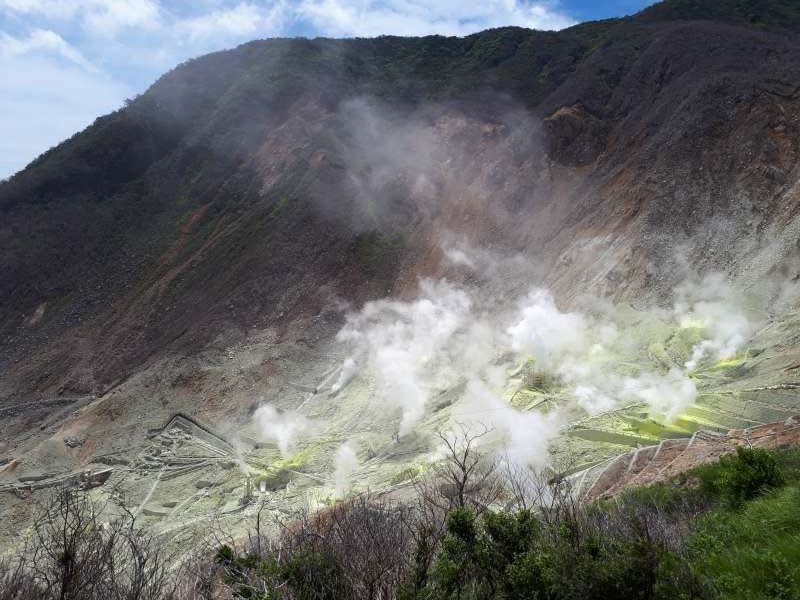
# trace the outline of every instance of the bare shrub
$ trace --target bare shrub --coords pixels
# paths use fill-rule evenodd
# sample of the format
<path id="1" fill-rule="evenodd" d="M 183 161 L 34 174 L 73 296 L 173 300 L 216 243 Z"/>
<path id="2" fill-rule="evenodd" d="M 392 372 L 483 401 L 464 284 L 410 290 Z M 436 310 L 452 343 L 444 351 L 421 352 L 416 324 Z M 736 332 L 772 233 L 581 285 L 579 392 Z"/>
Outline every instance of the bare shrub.
<path id="1" fill-rule="evenodd" d="M 406 579 L 411 565 L 414 543 L 410 524 L 412 508 L 364 494 L 322 511 L 301 510 L 291 523 L 283 525 L 275 537 L 267 539 L 258 530 L 262 515 L 256 517 L 257 528 L 249 537 L 251 552 L 239 556 L 226 545 L 218 549 L 218 557 L 225 570 L 225 577 L 236 594 L 270 594 L 286 598 L 333 598 L 376 599 L 393 598 Z"/>
<path id="2" fill-rule="evenodd" d="M 417 484 L 417 490 L 424 504 L 437 508 L 443 515 L 455 508 L 469 508 L 479 514 L 488 508 L 501 496 L 501 480 L 497 471 L 497 464 L 492 458 L 480 451 L 479 446 L 480 440 L 491 433 L 490 429 L 484 426 L 474 427 L 460 423 L 451 431 L 438 433 L 444 452 L 444 460 L 434 466 L 431 475 Z"/>
<path id="3" fill-rule="evenodd" d="M 231 588 L 224 582 L 225 568 L 216 560 L 215 551 L 204 545 L 184 558 L 173 574 L 174 582 L 174 600 L 223 600 L 234 597 Z"/>
<path id="4" fill-rule="evenodd" d="M 0 600 L 31 600 L 42 597 L 40 588 L 35 583 L 30 574 L 25 572 L 23 561 L 2 560 L 0 563 Z"/>
<path id="5" fill-rule="evenodd" d="M 174 597 L 167 565 L 168 561 L 163 548 L 152 538 L 136 528 L 134 515 L 120 507 L 119 513 L 107 522 L 100 519 L 101 509 L 84 494 L 74 489 L 62 488 L 56 492 L 35 520 L 31 536 L 20 556 L 3 568 L 3 598 L 23 599 L 28 597 L 41 599 L 78 600 L 108 599 L 113 600 L 157 600 Z"/>

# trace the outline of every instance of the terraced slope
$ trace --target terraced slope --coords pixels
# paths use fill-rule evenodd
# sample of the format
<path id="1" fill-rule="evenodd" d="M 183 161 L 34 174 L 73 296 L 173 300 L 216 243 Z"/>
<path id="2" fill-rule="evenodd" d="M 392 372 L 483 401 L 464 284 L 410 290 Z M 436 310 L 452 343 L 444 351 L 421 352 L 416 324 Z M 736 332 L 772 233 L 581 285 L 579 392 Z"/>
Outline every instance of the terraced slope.
<path id="1" fill-rule="evenodd" d="M 800 445 L 800 416 L 793 416 L 783 421 L 742 429 L 736 429 L 723 433 L 703 430 L 695 432 L 690 438 L 664 440 L 657 445 L 640 448 L 621 455 L 597 467 L 575 475 L 576 492 L 586 501 L 612 498 L 630 487 L 646 485 L 670 479 L 697 466 L 718 461 L 720 457 L 734 452 L 737 446 L 744 446 L 768 449 L 776 449 Z"/>

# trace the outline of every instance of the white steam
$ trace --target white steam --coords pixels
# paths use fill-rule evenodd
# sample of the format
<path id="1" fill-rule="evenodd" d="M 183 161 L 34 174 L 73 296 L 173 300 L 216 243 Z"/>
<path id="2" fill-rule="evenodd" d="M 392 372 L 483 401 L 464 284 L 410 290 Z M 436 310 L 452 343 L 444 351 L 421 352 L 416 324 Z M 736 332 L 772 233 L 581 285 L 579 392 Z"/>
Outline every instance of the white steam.
<path id="1" fill-rule="evenodd" d="M 502 384 L 499 378 L 505 373 L 498 369 L 490 369 L 481 377 L 473 377 L 467 384 L 464 396 L 464 413 L 455 416 L 459 422 L 479 424 L 492 429 L 505 460 L 516 466 L 544 467 L 547 461 L 549 445 L 564 423 L 559 413 L 544 414 L 534 411 L 521 411 L 509 406 L 502 396 Z"/>
<path id="2" fill-rule="evenodd" d="M 737 293 L 720 274 L 709 274 L 696 284 L 686 284 L 680 288 L 675 310 L 683 326 L 697 326 L 705 329 L 711 337 L 703 340 L 694 346 L 691 357 L 685 364 L 685 368 L 690 371 L 694 370 L 706 360 L 717 361 L 733 357 L 742 348 L 753 332 L 754 326 L 739 303 Z"/>
<path id="3" fill-rule="evenodd" d="M 419 299 L 409 302 L 386 300 L 368 303 L 361 312 L 350 316 L 338 339 L 352 348 L 334 389 L 338 391 L 349 380 L 362 374 L 374 377 L 381 411 L 387 406 L 400 411 L 399 435 L 408 434 L 426 413 L 431 394 L 463 384 L 463 391 L 449 414 L 455 421 L 480 423 L 492 429 L 492 438 L 513 462 L 541 466 L 547 459 L 549 443 L 580 412 L 592 416 L 636 404 L 646 405 L 652 418 L 668 423 L 674 422 L 697 399 L 697 387 L 687 373 L 702 355 L 728 356 L 738 351 L 752 333 L 753 326 L 735 302 L 735 295 L 720 277 L 713 276 L 683 287 L 673 312 L 627 313 L 603 301 L 584 301 L 586 312 L 560 310 L 550 291 L 536 287 L 516 302 L 501 302 L 445 281 L 422 280 Z M 699 326 L 708 337 L 696 345 L 685 367 L 654 364 L 648 368 L 646 359 L 629 359 L 648 355 L 647 323 L 666 320 L 671 327 Z M 508 403 L 510 374 L 521 364 L 553 382 L 562 393 L 560 405 L 546 413 L 516 409 Z M 477 263 L 475 256 L 461 249 L 444 252 L 450 262 L 471 268 Z"/>
<path id="4" fill-rule="evenodd" d="M 555 374 L 569 387 L 575 404 L 589 415 L 604 413 L 634 402 L 644 402 L 648 406 L 651 416 L 668 423 L 674 421 L 696 399 L 697 390 L 690 378 L 676 367 L 665 374 L 645 371 L 637 376 L 623 376 L 617 373 L 614 364 L 601 358 L 617 345 L 623 347 L 629 342 L 620 333 L 618 324 L 608 319 L 614 318 L 614 308 L 597 302 L 601 314 L 595 317 L 574 312 L 563 312 L 557 307 L 551 294 L 547 290 L 535 289 L 520 304 L 516 322 L 508 328 L 512 350 L 528 358 L 533 358 L 535 369 Z"/>
<path id="5" fill-rule="evenodd" d="M 547 370 L 555 368 L 564 357 L 578 354 L 586 348 L 587 326 L 585 318 L 581 314 L 561 312 L 556 306 L 553 297 L 547 290 L 535 289 L 529 293 L 525 300 L 520 305 L 520 316 L 518 321 L 507 329 L 511 342 L 511 348 L 515 353 L 528 355 L 534 358 L 538 366 Z"/>
<path id="6" fill-rule="evenodd" d="M 672 368 L 666 375 L 647 373 L 637 378 L 629 378 L 625 380 L 624 393 L 627 398 L 642 400 L 649 406 L 651 415 L 667 423 L 671 423 L 693 403 L 697 396 L 697 390 L 695 384 L 684 372 L 677 368 Z"/>
<path id="7" fill-rule="evenodd" d="M 447 345 L 455 332 L 467 322 L 471 302 L 466 293 L 444 282 L 422 281 L 421 298 L 412 302 L 382 300 L 368 303 L 361 312 L 350 316 L 346 324 L 338 335 L 338 340 L 352 346 L 355 352 L 345 361 L 340 379 L 335 388 L 339 390 L 356 367 L 366 368 L 375 375 L 381 401 L 390 408 L 401 410 L 400 436 L 410 432 L 422 416 L 441 362 L 445 357 Z"/>
<path id="8" fill-rule="evenodd" d="M 253 415 L 253 419 L 257 426 L 261 441 L 275 443 L 283 456 L 291 453 L 298 438 L 307 433 L 311 428 L 311 422 L 306 418 L 294 412 L 280 412 L 270 404 L 265 404 L 258 408 Z"/>
<path id="9" fill-rule="evenodd" d="M 358 467 L 358 459 L 356 453 L 346 441 L 338 449 L 335 456 L 334 478 L 335 486 L 335 494 L 337 498 L 344 498 L 351 490 L 353 477 Z"/>
<path id="10" fill-rule="evenodd" d="M 476 269 L 477 266 L 475 260 L 465 251 L 459 248 L 448 247 L 444 249 L 445 258 L 452 264 L 465 267 L 472 270 Z"/>
<path id="11" fill-rule="evenodd" d="M 336 382 L 331 387 L 331 394 L 335 395 L 337 393 L 345 386 L 349 383 L 352 378 L 356 375 L 359 369 L 357 362 L 353 357 L 347 357 L 341 367 L 339 375 Z"/>
<path id="12" fill-rule="evenodd" d="M 509 462 L 541 468 L 548 462 L 550 445 L 558 434 L 577 418 L 602 414 L 633 405 L 646 405 L 652 418 L 671 424 L 695 402 L 699 391 L 689 374 L 708 358 L 725 358 L 739 352 L 755 329 L 730 286 L 717 274 L 680 286 L 673 310 L 638 311 L 592 298 L 582 298 L 580 310 L 562 310 L 549 290 L 535 287 L 520 297 L 486 295 L 487 286 L 476 288 L 441 280 L 421 280 L 418 299 L 410 301 L 384 299 L 367 303 L 360 311 L 349 314 L 336 339 L 348 350 L 331 394 L 346 394 L 349 382 L 361 377 L 374 391 L 368 411 L 394 425 L 399 436 L 409 435 L 430 412 L 431 397 L 446 393 L 450 421 L 491 430 L 486 438 Z M 308 433 L 309 422 L 297 413 L 280 413 L 268 405 L 260 408 L 255 416 L 264 439 L 276 442 L 283 453 L 290 452 L 295 440 Z M 450 264 L 468 268 L 490 281 L 504 279 L 514 264 L 493 261 L 489 251 L 474 253 L 462 247 L 443 251 Z M 359 463 L 350 444 L 343 444 L 335 454 L 334 480 L 338 498 L 346 494 Z M 703 338 L 692 347 L 684 365 L 673 364 L 675 348 L 665 350 L 666 338 L 651 338 L 653 332 L 678 340 Z M 541 411 L 528 403 L 544 396 L 548 410 Z M 523 404 L 511 404 L 528 385 L 532 388 L 518 397 Z M 539 386 L 546 393 L 531 391 Z"/>

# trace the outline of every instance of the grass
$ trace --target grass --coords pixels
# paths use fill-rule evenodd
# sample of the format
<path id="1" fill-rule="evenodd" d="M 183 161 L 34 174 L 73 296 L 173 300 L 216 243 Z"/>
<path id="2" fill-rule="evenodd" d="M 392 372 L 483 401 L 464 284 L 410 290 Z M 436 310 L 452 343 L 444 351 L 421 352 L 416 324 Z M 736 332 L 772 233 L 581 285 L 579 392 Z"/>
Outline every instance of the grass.
<path id="1" fill-rule="evenodd" d="M 705 590 L 703 597 L 733 600 L 800 599 L 800 448 L 772 451 L 746 451 L 714 463 L 696 468 L 670 481 L 628 490 L 614 503 L 600 503 L 596 509 L 611 511 L 616 504 L 653 509 L 658 513 L 678 515 L 687 525 L 683 559 Z M 736 505 L 731 504 L 726 486 L 731 479 L 730 473 L 754 477 L 749 467 L 753 458 L 766 461 L 777 468 L 783 481 L 773 488 L 754 485 L 754 496 Z"/>
<path id="2" fill-rule="evenodd" d="M 800 448 L 759 453 L 773 461 L 783 480 L 783 485 L 774 489 L 762 488 L 756 496 L 732 506 L 724 488 L 731 472 L 744 473 L 747 468 L 740 457 L 732 456 L 718 463 L 698 467 L 673 481 L 628 491 L 626 495 L 631 501 L 658 506 L 663 510 L 684 510 L 687 505 L 711 507 L 692 522 L 686 543 L 688 559 L 696 575 L 702 580 L 708 582 L 716 597 L 734 600 L 800 598 Z"/>
<path id="3" fill-rule="evenodd" d="M 761 598 L 800 598 L 800 486 L 791 485 L 745 504 L 740 511 L 724 510 L 714 511 L 700 519 L 689 541 L 697 571 L 713 581 L 724 598 L 750 600 Z"/>

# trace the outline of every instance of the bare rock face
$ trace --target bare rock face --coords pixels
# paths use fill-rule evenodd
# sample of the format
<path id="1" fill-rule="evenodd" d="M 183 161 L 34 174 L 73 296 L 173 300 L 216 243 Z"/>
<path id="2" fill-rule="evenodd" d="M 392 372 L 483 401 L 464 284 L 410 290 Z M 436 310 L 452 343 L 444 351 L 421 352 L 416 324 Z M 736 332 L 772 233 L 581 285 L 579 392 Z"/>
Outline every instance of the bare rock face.
<path id="1" fill-rule="evenodd" d="M 567 107 L 561 107 L 549 116 L 543 119 L 543 123 L 546 134 L 548 153 L 555 161 L 567 166 L 580 166 L 588 164 L 596 160 L 606 147 L 606 136 L 609 128 L 602 120 L 590 114 L 579 104 Z"/>
<path id="2" fill-rule="evenodd" d="M 86 472 L 80 475 L 77 482 L 79 489 L 86 490 L 101 486 L 109 479 L 113 471 L 112 469 L 102 469 L 104 470 Z"/>
<path id="3" fill-rule="evenodd" d="M 75 448 L 84 445 L 85 439 L 73 436 L 69 436 L 64 438 L 64 443 L 67 447 L 71 448 Z"/>

